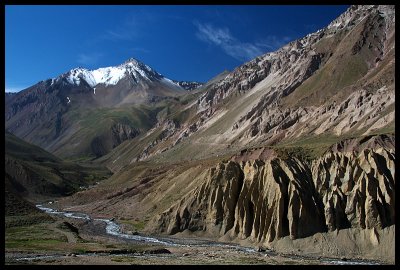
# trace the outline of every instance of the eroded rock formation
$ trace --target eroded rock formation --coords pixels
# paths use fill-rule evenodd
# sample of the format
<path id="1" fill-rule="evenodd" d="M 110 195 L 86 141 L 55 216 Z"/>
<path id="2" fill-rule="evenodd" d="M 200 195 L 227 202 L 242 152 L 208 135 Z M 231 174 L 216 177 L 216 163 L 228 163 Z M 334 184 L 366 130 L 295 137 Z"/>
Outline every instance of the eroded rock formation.
<path id="1" fill-rule="evenodd" d="M 322 156 L 311 161 L 303 160 L 293 156 L 283 159 L 274 155 L 264 155 L 265 160 L 248 158 L 252 156 L 247 153 L 247 160 L 236 156 L 231 160 L 222 162 L 209 170 L 205 182 L 190 192 L 176 204 L 153 220 L 154 230 L 160 233 L 174 234 L 185 230 L 196 231 L 206 231 L 216 236 L 229 235 L 240 239 L 249 238 L 257 242 L 269 242 L 288 235 L 293 239 L 306 237 L 316 233 L 346 228 L 381 229 L 394 224 L 395 210 L 395 192 L 394 163 L 395 159 L 394 144 L 394 136 L 378 136 L 357 140 L 347 140 L 335 145 Z"/>

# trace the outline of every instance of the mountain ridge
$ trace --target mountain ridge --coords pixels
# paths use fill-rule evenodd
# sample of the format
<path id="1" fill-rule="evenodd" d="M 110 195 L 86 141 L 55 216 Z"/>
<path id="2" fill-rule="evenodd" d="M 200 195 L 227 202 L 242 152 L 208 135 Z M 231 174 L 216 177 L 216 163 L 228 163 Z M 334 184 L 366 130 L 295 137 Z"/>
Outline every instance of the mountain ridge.
<path id="1" fill-rule="evenodd" d="M 313 137 L 326 137 L 327 142 L 339 141 L 343 138 L 394 131 L 394 7 L 369 6 L 365 7 L 351 7 L 342 15 L 326 27 L 290 43 L 273 53 L 268 53 L 240 66 L 217 81 L 205 87 L 196 100 L 189 103 L 181 115 L 193 115 L 178 125 L 170 125 L 171 118 L 156 126 L 164 126 L 163 134 L 169 134 L 160 140 L 151 141 L 138 156 L 127 156 L 118 160 L 149 160 L 153 157 L 160 162 L 172 159 L 202 158 L 213 156 L 217 152 L 238 151 L 249 146 L 287 144 L 309 140 Z M 127 150 L 110 153 L 113 157 L 129 155 Z M 349 28 L 337 24 L 343 20 Z M 133 141 L 131 146 L 137 148 L 137 144 Z"/>
<path id="2" fill-rule="evenodd" d="M 178 89 L 191 90 L 199 87 L 204 83 L 197 82 L 172 80 L 167 78 L 149 66 L 140 61 L 132 57 L 118 65 L 114 66 L 101 67 L 94 69 L 90 69 L 82 67 L 77 67 L 63 73 L 56 77 L 43 80 L 38 83 L 50 81 L 50 86 L 62 80 L 66 83 L 77 86 L 79 86 L 82 80 L 92 88 L 96 88 L 97 85 L 102 85 L 106 86 L 115 85 L 122 79 L 129 76 L 135 83 L 140 83 L 141 80 L 154 81 L 163 81 L 169 84 L 171 84 Z"/>
<path id="3" fill-rule="evenodd" d="M 110 67 L 91 70 L 80 68 L 73 69 L 55 78 L 42 81 L 18 93 L 12 94 L 6 94 L 6 129 L 29 142 L 34 143 L 51 151 L 55 151 L 60 147 L 75 136 L 76 130 L 81 130 L 82 126 L 74 121 L 77 115 L 87 115 L 88 119 L 87 126 L 92 124 L 88 121 L 94 113 L 108 111 L 110 115 L 117 115 L 117 118 L 112 117 L 111 122 L 106 119 L 98 119 L 102 121 L 108 121 L 105 126 L 100 126 L 108 135 L 104 138 L 93 135 L 92 140 L 88 146 L 82 147 L 78 152 L 96 156 L 101 155 L 109 151 L 124 140 L 135 137 L 137 133 L 145 130 L 148 125 L 144 121 L 153 122 L 153 110 L 157 111 L 157 104 L 161 102 L 170 102 L 187 91 L 200 87 L 202 83 L 196 83 L 180 81 L 176 83 L 160 74 L 148 66 L 135 59 L 131 58 L 116 67 Z M 143 121 L 124 109 L 131 105 L 135 106 L 134 111 L 140 111 L 143 115 Z M 123 133 L 118 136 L 117 128 Z M 94 132 L 92 127 L 89 132 Z M 124 111 L 121 116 L 120 111 Z"/>

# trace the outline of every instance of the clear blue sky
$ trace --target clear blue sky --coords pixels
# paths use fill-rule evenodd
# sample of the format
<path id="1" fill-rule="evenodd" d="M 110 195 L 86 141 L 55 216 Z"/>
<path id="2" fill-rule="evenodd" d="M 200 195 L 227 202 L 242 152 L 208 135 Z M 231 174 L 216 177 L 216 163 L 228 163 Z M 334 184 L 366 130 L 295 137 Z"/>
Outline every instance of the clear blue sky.
<path id="1" fill-rule="evenodd" d="M 82 67 L 93 69 L 121 64 L 128 58 L 133 57 L 145 63 L 170 79 L 196 81 L 204 82 L 226 69 L 231 70 L 243 63 L 259 55 L 275 50 L 289 42 L 324 27 L 348 8 L 348 6 L 206 6 L 174 6 L 170 5 L 158 6 L 135 5 L 131 6 L 118 5 L 114 6 L 9 6 L 5 6 L 5 67 L 6 91 L 18 91 L 46 79 L 55 77 L 75 67 Z"/>

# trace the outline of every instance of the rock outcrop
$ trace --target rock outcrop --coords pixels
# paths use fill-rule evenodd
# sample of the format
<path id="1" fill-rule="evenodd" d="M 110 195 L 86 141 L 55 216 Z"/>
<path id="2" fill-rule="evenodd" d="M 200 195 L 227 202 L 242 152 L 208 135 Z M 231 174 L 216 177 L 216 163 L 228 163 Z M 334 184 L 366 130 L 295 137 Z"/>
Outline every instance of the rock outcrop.
<path id="1" fill-rule="evenodd" d="M 316 233 L 348 228 L 369 229 L 381 229 L 394 224 L 395 211 L 394 144 L 394 136 L 380 136 L 376 137 L 368 137 L 363 140 L 348 140 L 335 145 L 322 156 L 311 161 L 303 160 L 291 155 L 285 159 L 269 154 L 265 160 L 249 158 L 246 160 L 236 156 L 231 160 L 222 162 L 209 170 L 204 183 L 190 192 L 171 208 L 154 219 L 151 226 L 154 232 L 172 234 L 186 230 L 195 231 L 206 231 L 216 236 L 228 235 L 242 239 L 248 238 L 256 242 L 269 242 L 287 236 L 295 239 L 310 236 Z M 253 156 L 246 153 L 247 157 Z"/>
<path id="2" fill-rule="evenodd" d="M 345 228 L 382 229 L 395 223 L 395 164 L 394 137 L 388 136 L 382 136 L 378 137 L 367 137 L 365 142 L 359 146 L 352 139 L 339 145 L 334 145 L 332 150 L 327 153 L 322 157 L 316 160 L 311 164 L 311 168 L 314 184 L 318 193 L 322 199 L 325 207 L 325 220 L 329 230 L 333 230 Z"/>
<path id="3" fill-rule="evenodd" d="M 139 135 L 140 132 L 141 131 L 129 125 L 118 123 L 117 123 L 111 127 L 112 138 L 113 142 L 113 148 L 117 146 L 126 140 L 131 139 Z"/>
<path id="4" fill-rule="evenodd" d="M 139 135 L 141 131 L 138 129 L 130 125 L 117 122 L 111 125 L 109 129 L 103 132 L 98 134 L 97 136 L 93 138 L 90 144 L 90 150 L 97 158 L 104 155 L 125 141 L 132 139 Z"/>
<path id="5" fill-rule="evenodd" d="M 245 115 L 240 118 L 236 124 L 232 127 L 232 131 L 240 130 L 247 128 L 241 139 L 243 140 L 251 138 L 264 136 L 268 138 L 278 137 L 278 134 L 284 132 L 286 138 L 297 138 L 306 134 L 313 134 L 317 135 L 325 133 L 332 133 L 339 135 L 362 130 L 368 127 L 364 133 L 365 135 L 386 125 L 394 121 L 394 110 L 389 110 L 394 107 L 395 98 L 394 90 L 383 87 L 373 93 L 363 90 L 357 91 L 353 93 L 346 99 L 340 103 L 325 104 L 318 107 L 305 107 L 281 109 L 278 105 L 270 104 L 274 99 L 274 95 L 270 94 L 263 97 L 257 105 Z M 313 119 L 312 123 L 309 119 Z"/>

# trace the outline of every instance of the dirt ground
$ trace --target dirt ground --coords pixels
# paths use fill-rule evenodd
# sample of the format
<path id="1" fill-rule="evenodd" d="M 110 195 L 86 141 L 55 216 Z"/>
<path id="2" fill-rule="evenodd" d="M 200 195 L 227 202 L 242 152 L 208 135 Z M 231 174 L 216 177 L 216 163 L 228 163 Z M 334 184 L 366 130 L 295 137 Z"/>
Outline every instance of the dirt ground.
<path id="1" fill-rule="evenodd" d="M 123 254 L 71 254 L 42 254 L 42 256 L 28 254 L 6 254 L 6 263 L 11 264 L 39 264 L 62 265 L 97 264 L 95 265 L 105 264 L 110 265 L 114 264 L 133 265 L 137 264 L 142 265 L 187 265 L 210 264 L 240 264 L 251 265 L 260 264 L 264 265 L 273 264 L 271 265 L 282 264 L 286 265 L 295 264 L 313 264 L 317 265 L 332 264 L 331 262 L 318 259 L 292 258 L 276 254 L 272 255 L 264 252 L 256 252 L 250 253 L 237 250 L 218 247 L 178 247 L 170 247 L 166 249 L 172 253 L 158 254 L 145 254 L 141 253 Z M 32 257 L 29 259 L 26 257 Z"/>

